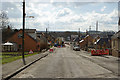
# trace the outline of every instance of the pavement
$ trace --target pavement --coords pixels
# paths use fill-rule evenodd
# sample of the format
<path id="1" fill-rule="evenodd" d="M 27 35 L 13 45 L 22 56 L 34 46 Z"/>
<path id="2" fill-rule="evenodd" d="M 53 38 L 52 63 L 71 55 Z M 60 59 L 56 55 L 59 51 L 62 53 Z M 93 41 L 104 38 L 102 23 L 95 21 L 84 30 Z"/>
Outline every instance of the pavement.
<path id="1" fill-rule="evenodd" d="M 22 59 L 18 59 L 18 60 L 8 63 L 2 65 L 2 78 L 6 78 L 7 76 L 12 74 L 21 68 L 23 68 L 25 65 L 23 63 Z M 32 61 L 37 60 L 37 59 L 42 57 L 48 54 L 50 52 L 47 51 L 45 52 L 44 52 L 31 56 L 25 58 L 26 64 L 26 65 L 32 62 Z"/>
<path id="2" fill-rule="evenodd" d="M 112 57 L 108 59 L 109 58 L 100 57 L 98 61 L 102 61 L 99 63 L 101 63 L 105 62 L 104 66 L 105 64 L 108 65 L 110 63 L 111 66 L 112 64 L 112 67 L 106 66 L 105 68 L 103 65 L 100 65 L 96 62 L 94 62 L 94 59 L 90 58 L 92 57 L 88 55 L 90 54 L 83 51 L 74 51 L 69 47 L 71 46 L 67 46 L 64 48 L 57 48 L 54 52 L 49 54 L 48 56 L 38 61 L 24 70 L 20 72 L 20 73 L 13 77 L 14 78 L 115 78 L 119 77 L 114 73 L 117 73 L 113 71 L 118 68 L 116 65 L 114 65 L 117 64 L 116 60 L 116 58 Z M 96 61 L 98 59 L 97 57 Z M 109 62 L 108 63 L 108 64 L 105 63 Z M 115 61 L 116 63 L 114 64 Z M 94 57 L 96 57 L 95 55 Z M 111 62 L 112 60 L 113 62 Z M 109 68 L 106 68 L 107 67 Z"/>

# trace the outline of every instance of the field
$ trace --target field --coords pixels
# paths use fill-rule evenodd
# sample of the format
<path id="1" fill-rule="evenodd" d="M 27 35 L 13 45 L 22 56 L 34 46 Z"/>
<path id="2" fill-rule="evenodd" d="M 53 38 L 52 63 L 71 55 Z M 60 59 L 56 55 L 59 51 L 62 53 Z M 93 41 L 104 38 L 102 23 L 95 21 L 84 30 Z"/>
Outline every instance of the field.
<path id="1" fill-rule="evenodd" d="M 22 52 L 4 52 L 0 53 L 0 62 L 3 64 L 8 63 L 14 61 L 18 59 L 21 59 L 22 57 Z M 31 54 L 28 54 L 28 52 L 25 52 L 25 57 L 31 56 L 37 54 L 39 53 L 37 52 L 35 52 Z"/>

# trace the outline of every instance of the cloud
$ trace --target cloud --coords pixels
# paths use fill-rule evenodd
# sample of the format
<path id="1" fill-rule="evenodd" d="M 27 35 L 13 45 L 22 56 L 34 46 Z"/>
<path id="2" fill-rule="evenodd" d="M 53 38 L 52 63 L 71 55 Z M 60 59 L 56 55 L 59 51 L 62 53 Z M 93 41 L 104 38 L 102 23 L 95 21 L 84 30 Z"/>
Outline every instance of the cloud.
<path id="1" fill-rule="evenodd" d="M 22 3 L 20 6 L 20 3 L 16 3 L 8 2 L 3 2 L 2 5 L 2 10 L 6 12 L 7 12 L 8 16 L 12 18 L 20 18 L 22 13 Z"/>
<path id="2" fill-rule="evenodd" d="M 57 15 L 58 17 L 62 17 L 68 15 L 69 15 L 73 12 L 68 8 L 63 8 L 65 9 L 59 10 Z"/>
<path id="3" fill-rule="evenodd" d="M 78 30 L 78 28 L 81 28 L 82 31 L 86 31 L 84 30 L 88 29 L 89 26 L 92 26 L 92 30 L 95 30 L 96 22 L 97 20 L 99 23 L 99 30 L 102 30 L 100 31 L 105 30 L 116 30 L 117 28 L 117 22 L 118 20 L 117 11 L 115 8 L 112 12 L 107 14 L 108 13 L 98 13 L 94 11 L 85 13 L 86 14 L 82 14 L 76 15 L 78 14 L 72 14 L 69 16 L 64 16 L 66 17 L 59 19 L 61 20 L 57 20 L 57 22 L 55 23 L 60 24 L 60 21 L 61 23 L 62 21 L 62 25 L 59 25 L 61 26 L 57 25 L 58 28 L 61 27 L 63 28 L 63 31 L 65 29 L 67 28 L 64 28 L 65 27 L 67 27 L 69 29 L 74 30 Z M 63 25 L 65 26 L 63 27 L 64 26 L 62 26 Z"/>
<path id="4" fill-rule="evenodd" d="M 104 11 L 106 8 L 106 6 L 102 7 L 101 10 L 104 13 L 96 12 L 95 10 L 86 12 L 86 13 L 79 12 L 79 10 L 74 10 L 74 7 L 80 8 L 82 5 L 86 5 L 89 3 L 84 4 L 80 3 L 72 3 L 68 2 L 64 3 L 56 3 L 52 2 L 51 4 L 49 3 L 26 3 L 26 12 L 27 16 L 33 16 L 36 18 L 26 18 L 26 27 L 29 28 L 37 28 L 39 30 L 45 30 L 46 26 L 47 28 L 49 23 L 50 29 L 51 30 L 78 30 L 78 28 L 81 28 L 81 31 L 85 31 L 91 24 L 92 29 L 95 30 L 96 21 L 100 22 L 99 23 L 99 30 L 116 30 L 117 23 L 118 19 L 118 13 L 117 9 L 112 10 L 110 13 L 105 13 Z M 4 6 L 4 10 L 8 11 L 8 15 L 10 18 L 10 22 L 13 23 L 16 28 L 18 28 L 22 26 L 22 3 L 9 3 L 7 6 L 7 2 Z M 91 4 L 93 4 L 92 2 Z M 98 2 L 97 4 L 99 4 Z M 60 5 L 57 5 L 58 4 Z"/>
<path id="5" fill-rule="evenodd" d="M 118 2 L 120 0 L 26 0 L 26 2 Z M 1 0 L 1 2 L 22 2 L 22 0 Z"/>

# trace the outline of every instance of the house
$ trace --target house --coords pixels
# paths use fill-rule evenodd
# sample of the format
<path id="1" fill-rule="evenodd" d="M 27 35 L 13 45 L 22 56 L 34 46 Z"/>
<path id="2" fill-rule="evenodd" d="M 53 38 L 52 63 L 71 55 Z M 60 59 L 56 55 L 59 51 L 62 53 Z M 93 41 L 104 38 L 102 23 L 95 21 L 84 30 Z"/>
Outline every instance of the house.
<path id="1" fill-rule="evenodd" d="M 96 49 L 105 49 L 110 48 L 110 42 L 108 38 L 99 38 L 95 41 L 97 42 L 94 42 L 95 48 Z"/>
<path id="2" fill-rule="evenodd" d="M 76 37 L 73 41 L 73 45 L 79 45 L 80 38 L 78 37 Z"/>
<path id="3" fill-rule="evenodd" d="M 41 47 L 40 51 L 43 49 L 48 48 L 48 46 L 47 42 L 48 42 L 46 38 L 46 35 L 44 33 L 40 33 L 42 34 L 37 35 L 40 41 L 39 40 L 40 44 L 40 49 Z"/>
<path id="4" fill-rule="evenodd" d="M 86 48 L 93 48 L 93 37 L 89 35 L 86 35 L 83 39 L 79 41 L 80 45 L 81 48 L 86 50 Z"/>
<path id="5" fill-rule="evenodd" d="M 120 57 L 120 31 L 117 32 L 117 33 L 113 35 L 111 41 L 112 53 L 113 56 Z"/>
<path id="6" fill-rule="evenodd" d="M 30 30 L 25 30 L 24 37 L 24 50 L 27 51 L 33 50 L 34 51 L 39 51 L 40 49 L 40 39 L 39 41 L 37 37 L 36 37 L 34 32 L 36 31 L 34 30 L 28 29 Z M 8 41 L 12 43 L 16 43 L 17 45 L 17 51 L 22 51 L 22 29 L 19 30 L 19 31 L 14 34 L 12 34 L 14 35 L 6 40 L 8 43 Z"/>

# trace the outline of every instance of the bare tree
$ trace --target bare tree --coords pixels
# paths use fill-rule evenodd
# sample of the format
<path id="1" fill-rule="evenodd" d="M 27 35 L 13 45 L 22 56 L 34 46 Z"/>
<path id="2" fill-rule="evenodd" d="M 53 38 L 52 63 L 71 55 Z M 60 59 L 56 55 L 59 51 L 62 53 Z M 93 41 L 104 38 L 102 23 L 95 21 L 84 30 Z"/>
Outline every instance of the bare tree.
<path id="1" fill-rule="evenodd" d="M 7 13 L 4 11 L 0 11 L 0 29 L 2 29 L 2 30 L 7 28 L 9 24 Z"/>
<path id="2" fill-rule="evenodd" d="M 2 31 L 2 42 L 6 42 L 7 39 L 14 33 L 12 29 L 12 25 L 9 23 L 9 19 L 6 12 L 4 11 L 0 11 L 0 28 Z"/>

